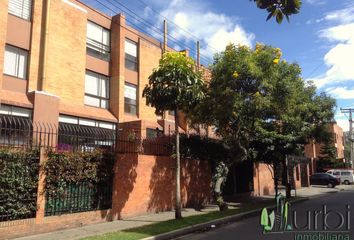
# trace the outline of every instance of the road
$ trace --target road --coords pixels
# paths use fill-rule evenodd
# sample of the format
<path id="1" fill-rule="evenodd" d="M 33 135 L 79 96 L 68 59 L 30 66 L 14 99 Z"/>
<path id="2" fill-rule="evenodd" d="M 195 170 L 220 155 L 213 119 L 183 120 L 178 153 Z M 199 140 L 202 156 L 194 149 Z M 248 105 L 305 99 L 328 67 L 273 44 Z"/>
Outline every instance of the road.
<path id="1" fill-rule="evenodd" d="M 303 232 L 297 230 L 291 231 L 293 232 L 270 234 L 263 234 L 260 224 L 260 213 L 259 216 L 249 218 L 230 224 L 221 226 L 206 232 L 198 232 L 177 239 L 180 240 L 236 240 L 240 239 L 255 240 L 263 239 L 268 240 L 279 240 L 292 239 L 299 240 L 306 239 L 310 240 L 314 239 L 319 240 L 328 240 L 333 239 L 333 235 L 329 239 L 328 236 L 329 232 L 322 231 L 320 234 L 324 237 L 312 237 L 308 238 L 304 235 L 313 234 L 315 233 Z M 315 210 L 323 210 L 323 206 L 325 205 L 327 209 L 327 213 L 332 210 L 342 213 L 344 221 L 344 227 L 340 229 L 343 238 L 348 235 L 354 240 L 354 190 L 348 190 L 330 194 L 325 196 L 313 199 L 291 206 L 291 216 L 293 216 L 294 210 L 299 217 L 295 219 L 299 227 L 307 223 L 307 211 L 311 211 L 311 229 L 314 229 Z M 334 230 L 333 227 L 340 223 L 340 216 L 332 212 L 332 213 L 328 215 L 327 222 L 330 230 Z M 323 230 L 323 215 L 319 214 L 317 219 L 318 223 L 318 229 Z M 350 222 L 350 230 L 346 231 L 347 217 L 349 216 Z M 352 208 L 347 212 L 347 203 Z M 335 239 L 342 239 L 337 235 Z M 338 234 L 332 231 L 330 234 Z M 318 231 L 314 232 L 318 235 Z"/>

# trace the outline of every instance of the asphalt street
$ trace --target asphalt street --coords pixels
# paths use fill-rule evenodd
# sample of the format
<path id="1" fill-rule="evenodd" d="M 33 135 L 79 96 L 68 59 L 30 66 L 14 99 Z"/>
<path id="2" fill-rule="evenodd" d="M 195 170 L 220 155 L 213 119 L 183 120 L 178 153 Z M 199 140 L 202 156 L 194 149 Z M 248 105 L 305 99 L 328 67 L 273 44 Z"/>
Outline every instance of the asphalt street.
<path id="1" fill-rule="evenodd" d="M 320 240 L 343 239 L 354 239 L 354 193 L 353 189 L 330 194 L 303 202 L 294 205 L 290 207 L 290 218 L 293 219 L 296 214 L 296 220 L 291 220 L 293 226 L 295 221 L 298 229 L 293 228 L 294 231 L 282 233 L 273 233 L 263 234 L 263 230 L 260 224 L 260 212 L 257 216 L 241 220 L 237 222 L 217 227 L 205 232 L 197 232 L 177 239 L 180 240 L 239 240 L 253 239 L 278 240 L 290 239 L 301 240 Z M 322 214 L 324 210 L 324 205 L 327 213 L 327 230 L 324 230 L 324 214 Z M 298 230 L 302 227 L 307 226 L 309 222 L 311 232 L 306 229 L 306 231 Z M 337 228 L 335 227 L 343 221 L 343 227 Z M 315 227 L 317 222 L 317 230 Z M 339 238 L 341 234 L 343 238 Z M 321 211 L 316 214 L 316 211 Z M 350 209 L 348 211 L 348 204 Z M 308 217 L 310 214 L 310 220 Z"/>

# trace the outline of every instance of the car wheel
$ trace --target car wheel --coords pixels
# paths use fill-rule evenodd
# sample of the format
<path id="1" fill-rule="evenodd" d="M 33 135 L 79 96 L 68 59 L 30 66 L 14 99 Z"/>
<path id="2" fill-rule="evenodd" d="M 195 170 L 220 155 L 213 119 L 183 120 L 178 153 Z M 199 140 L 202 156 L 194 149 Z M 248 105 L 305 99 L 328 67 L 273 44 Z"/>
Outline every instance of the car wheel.
<path id="1" fill-rule="evenodd" d="M 327 187 L 328 185 L 328 188 L 334 188 L 334 184 L 330 183 L 328 183 Z"/>
<path id="2" fill-rule="evenodd" d="M 346 181 L 345 179 L 344 184 L 349 185 L 350 183 L 347 179 Z"/>

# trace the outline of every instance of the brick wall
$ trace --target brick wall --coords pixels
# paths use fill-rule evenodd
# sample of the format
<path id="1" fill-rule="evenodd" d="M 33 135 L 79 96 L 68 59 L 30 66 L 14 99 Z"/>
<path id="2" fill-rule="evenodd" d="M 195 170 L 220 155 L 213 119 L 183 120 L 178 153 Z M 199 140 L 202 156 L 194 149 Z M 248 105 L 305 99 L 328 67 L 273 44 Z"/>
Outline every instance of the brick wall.
<path id="1" fill-rule="evenodd" d="M 254 168 L 254 173 L 253 177 L 254 183 L 254 196 L 259 196 L 270 195 L 274 194 L 274 188 L 273 171 L 272 167 L 270 165 L 262 163 L 255 163 Z"/>
<path id="2" fill-rule="evenodd" d="M 175 184 L 174 175 L 174 158 L 132 154 L 126 154 L 119 157 L 115 169 L 115 175 L 112 213 L 114 219 L 119 219 L 141 214 L 148 212 L 158 212 L 173 209 Z M 210 192 L 211 172 L 208 162 L 204 162 L 191 160 L 181 160 L 182 171 L 181 188 L 183 205 L 194 207 L 210 200 Z"/>
<path id="3" fill-rule="evenodd" d="M 150 121 L 157 121 L 157 117 L 155 113 L 155 108 L 150 107 L 146 105 L 146 99 L 142 97 L 143 90 L 148 83 L 148 78 L 151 74 L 154 68 L 158 66 L 161 56 L 162 52 L 160 48 L 146 41 L 147 40 L 140 39 L 139 44 L 139 55 L 140 59 L 139 64 L 139 70 L 140 68 L 139 77 L 139 118 Z"/>
<path id="4" fill-rule="evenodd" d="M 32 17 L 31 40 L 31 45 L 30 47 L 31 51 L 29 56 L 28 79 L 28 90 L 31 91 L 36 90 L 40 90 L 40 75 L 41 77 L 40 69 L 42 66 L 41 58 L 42 36 L 41 37 L 42 30 L 41 30 L 43 22 L 42 14 L 43 8 L 43 1 L 33 1 L 32 12 Z"/>
<path id="5" fill-rule="evenodd" d="M 54 94 L 60 97 L 62 102 L 83 105 L 84 101 L 85 68 L 86 66 L 86 39 L 87 17 L 87 13 L 82 9 L 69 4 L 63 1 L 51 1 L 49 23 L 49 33 L 47 41 L 47 75 L 43 90 Z"/>
<path id="6" fill-rule="evenodd" d="M 8 222 L 0 222 L 0 239 L 7 239 L 25 236 L 53 231 L 58 230 L 70 228 L 80 227 L 87 224 L 91 224 L 95 223 L 104 222 L 111 219 L 110 210 L 104 210 L 100 211 L 94 211 L 79 213 L 69 214 L 58 216 L 45 217 L 40 224 L 36 223 L 36 219 L 30 219 L 20 220 Z"/>
<path id="7" fill-rule="evenodd" d="M 334 142 L 334 146 L 336 147 L 337 151 L 337 158 L 341 159 L 344 158 L 344 154 L 343 129 L 335 123 L 332 123 L 327 126 L 328 131 L 332 134 Z M 304 153 L 305 151 L 305 156 L 309 158 L 315 158 L 315 159 L 321 156 L 320 152 L 323 145 L 324 144 L 312 142 L 306 145 L 305 146 Z"/>
<path id="8" fill-rule="evenodd" d="M 8 0 L 4 0 L 0 1 L 0 20 L 1 18 L 0 25 L 0 74 L 0 95 L 2 95 L 1 93 L 2 89 L 3 71 L 3 65 L 4 57 L 5 43 L 7 26 L 7 22 L 8 10 L 7 12 L 8 6 Z"/>
<path id="9" fill-rule="evenodd" d="M 300 189 L 301 187 L 301 171 L 300 164 L 299 164 L 295 166 L 293 170 L 294 178 L 294 185 L 295 189 Z"/>
<path id="10" fill-rule="evenodd" d="M 77 227 L 88 224 L 109 221 L 113 219 L 119 219 L 150 212 L 159 212 L 173 209 L 174 203 L 174 194 L 175 188 L 174 181 L 174 159 L 168 157 L 164 157 L 130 154 L 118 156 L 115 172 L 114 187 L 112 209 L 99 211 L 93 211 L 70 214 L 65 214 L 58 216 L 44 217 L 37 214 L 37 218 L 7 222 L 0 222 L 0 239 L 5 239 L 47 232 L 61 229 Z M 182 160 L 181 167 L 181 189 L 183 206 L 194 207 L 198 207 L 202 204 L 208 202 L 211 198 L 211 171 L 208 162 L 192 160 Z M 41 209 L 42 215 L 44 209 Z"/>

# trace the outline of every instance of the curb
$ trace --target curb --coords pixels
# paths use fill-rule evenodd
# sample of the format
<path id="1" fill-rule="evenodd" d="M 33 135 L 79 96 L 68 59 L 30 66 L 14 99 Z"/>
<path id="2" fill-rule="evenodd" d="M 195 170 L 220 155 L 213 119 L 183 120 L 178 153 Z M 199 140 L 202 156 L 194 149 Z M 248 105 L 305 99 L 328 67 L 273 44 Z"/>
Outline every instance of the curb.
<path id="1" fill-rule="evenodd" d="M 170 232 L 164 233 L 158 235 L 145 238 L 141 239 L 142 240 L 164 240 L 181 237 L 182 236 L 198 231 L 210 229 L 211 225 L 215 225 L 215 227 L 240 220 L 258 215 L 262 209 L 263 208 L 259 208 L 259 209 L 252 210 L 247 212 L 241 213 L 218 219 L 207 222 L 194 225 L 179 229 Z M 291 204 L 296 204 L 309 200 L 309 198 L 303 198 L 298 200 L 290 201 Z M 275 207 L 275 205 L 271 205 L 267 207 Z"/>

